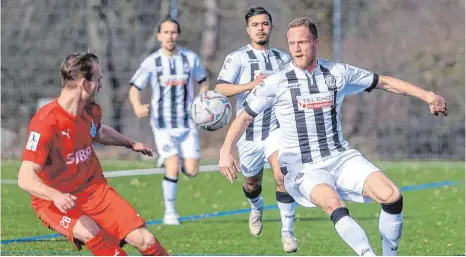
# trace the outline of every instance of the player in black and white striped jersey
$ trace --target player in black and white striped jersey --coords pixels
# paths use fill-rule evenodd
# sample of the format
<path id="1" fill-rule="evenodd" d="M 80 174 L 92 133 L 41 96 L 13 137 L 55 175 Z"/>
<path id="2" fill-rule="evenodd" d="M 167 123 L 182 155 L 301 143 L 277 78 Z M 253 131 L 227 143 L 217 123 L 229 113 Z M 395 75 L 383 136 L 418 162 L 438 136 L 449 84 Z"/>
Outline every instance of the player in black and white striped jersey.
<path id="1" fill-rule="evenodd" d="M 295 203 L 293 199 L 285 190 L 283 183 L 283 175 L 280 171 L 277 154 L 280 144 L 280 134 L 275 115 L 274 108 L 270 107 L 260 114 L 256 116 L 238 142 L 237 147 L 240 161 L 241 171 L 245 178 L 243 188 L 245 194 L 251 206 L 249 221 L 250 232 L 254 235 L 261 234 L 262 227 L 263 200 L 261 196 L 262 187 L 261 186 L 264 164 L 268 161 L 272 168 L 277 185 L 276 190 L 276 198 L 280 213 L 282 226 L 281 231 L 281 236 L 283 247 L 286 252 L 293 252 L 297 250 L 297 243 L 293 232 L 295 208 Z M 245 15 L 247 30 L 251 43 L 232 52 L 225 59 L 224 64 L 218 77 L 216 90 L 227 96 L 237 96 L 236 113 L 239 114 L 244 108 L 245 101 L 251 89 L 259 83 L 267 76 L 278 70 L 291 60 L 289 55 L 278 49 L 269 47 L 269 39 L 272 29 L 272 17 L 263 7 L 253 7 Z"/>
<path id="2" fill-rule="evenodd" d="M 371 256 L 375 254 L 363 229 L 350 215 L 342 199 L 357 202 L 365 202 L 373 200 L 381 204 L 381 210 L 379 218 L 379 230 L 382 237 L 383 255 L 397 255 L 399 241 L 401 237 L 403 220 L 403 198 L 398 187 L 378 168 L 370 162 L 358 151 L 351 148 L 343 136 L 340 120 L 340 112 L 344 96 L 364 92 L 370 92 L 374 89 L 382 89 L 392 93 L 410 95 L 428 103 L 432 114 L 437 115 L 441 113 L 447 116 L 447 108 L 444 98 L 407 82 L 392 77 L 380 75 L 348 64 L 334 62 L 316 57 L 317 46 L 319 42 L 316 25 L 306 18 L 297 18 L 290 23 L 287 33 L 289 48 L 294 60 L 279 71 L 263 80 L 260 85 L 255 87 L 248 97 L 244 111 L 232 123 L 220 152 L 219 168 L 223 175 L 231 182 L 237 173 L 231 153 L 232 144 L 236 142 L 256 115 L 274 105 L 277 118 L 281 126 L 283 144 L 279 152 L 279 159 L 285 178 L 285 187 L 288 193 L 300 204 L 306 207 L 318 206 L 328 213 L 335 226 L 336 231 L 347 244 L 359 255 Z"/>
<path id="3" fill-rule="evenodd" d="M 200 84 L 200 93 L 208 90 L 207 74 L 199 56 L 193 51 L 177 46 L 176 41 L 181 31 L 179 23 L 171 18 L 166 18 L 158 27 L 157 39 L 161 42 L 161 48 L 149 55 L 142 63 L 130 81 L 131 87 L 129 93 L 130 101 L 137 117 L 141 118 L 150 115 L 150 122 L 153 132 L 159 158 L 165 161 L 166 172 L 162 184 L 165 208 L 164 224 L 179 225 L 179 216 L 175 209 L 175 200 L 177 189 L 178 173 L 180 169 L 189 176 L 197 176 L 200 156 L 200 150 L 198 130 L 191 118 L 188 111 L 196 94 L 194 83 Z M 152 90 L 151 104 L 142 105 L 139 96 L 139 91 L 143 89 L 149 84 Z M 178 160 L 182 160 L 181 168 Z"/>

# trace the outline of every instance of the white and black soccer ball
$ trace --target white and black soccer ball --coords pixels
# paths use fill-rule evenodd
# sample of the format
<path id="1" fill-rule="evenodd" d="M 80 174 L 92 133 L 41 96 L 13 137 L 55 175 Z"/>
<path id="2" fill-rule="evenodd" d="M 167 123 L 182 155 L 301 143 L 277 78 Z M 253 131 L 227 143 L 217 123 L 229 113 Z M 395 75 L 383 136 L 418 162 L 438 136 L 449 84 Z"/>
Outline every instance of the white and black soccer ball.
<path id="1" fill-rule="evenodd" d="M 191 117 L 198 127 L 210 131 L 215 131 L 220 129 L 226 126 L 230 122 L 232 115 L 232 107 L 230 102 L 228 98 L 222 94 L 213 90 L 209 90 L 196 96 L 191 106 Z"/>

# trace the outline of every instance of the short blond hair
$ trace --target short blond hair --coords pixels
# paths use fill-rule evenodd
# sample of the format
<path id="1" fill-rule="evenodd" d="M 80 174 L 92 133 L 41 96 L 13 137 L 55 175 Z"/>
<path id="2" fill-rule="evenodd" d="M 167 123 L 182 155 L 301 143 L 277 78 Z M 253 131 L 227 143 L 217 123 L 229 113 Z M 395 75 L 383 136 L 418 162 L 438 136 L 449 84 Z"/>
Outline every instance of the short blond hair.
<path id="1" fill-rule="evenodd" d="M 291 21 L 288 26 L 288 30 L 291 28 L 302 26 L 307 27 L 313 36 L 316 40 L 318 37 L 317 27 L 309 18 L 303 17 L 299 17 L 301 18 L 297 18 Z"/>

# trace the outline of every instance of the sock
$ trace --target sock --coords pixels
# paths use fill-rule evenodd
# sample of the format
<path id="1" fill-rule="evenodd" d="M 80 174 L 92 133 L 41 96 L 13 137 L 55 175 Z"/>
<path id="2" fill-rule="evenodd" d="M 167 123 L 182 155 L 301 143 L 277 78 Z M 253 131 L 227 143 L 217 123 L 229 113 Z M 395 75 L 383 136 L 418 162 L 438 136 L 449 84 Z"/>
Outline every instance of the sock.
<path id="1" fill-rule="evenodd" d="M 334 224 L 337 232 L 340 236 L 358 255 L 363 256 L 376 256 L 372 248 L 365 232 L 362 228 L 353 218 L 349 216 L 349 210 L 345 207 L 340 207 L 333 211 L 330 217 Z"/>
<path id="2" fill-rule="evenodd" d="M 128 255 L 123 249 L 119 247 L 115 239 L 113 238 L 103 230 L 100 230 L 93 238 L 85 243 L 85 246 L 91 251 L 94 256 L 126 256 Z"/>
<path id="3" fill-rule="evenodd" d="M 277 190 L 276 194 L 277 204 L 280 211 L 281 225 L 282 225 L 281 232 L 283 232 L 288 231 L 293 232 L 295 212 L 295 207 L 294 200 L 288 193 L 284 192 L 278 192 Z"/>
<path id="4" fill-rule="evenodd" d="M 387 204 L 382 204 L 382 207 L 379 218 L 379 230 L 382 237 L 382 247 L 384 256 L 398 256 L 398 245 L 402 234 L 403 218 L 402 208 L 403 204 L 403 199 L 401 196 L 400 199 L 393 203 Z"/>
<path id="5" fill-rule="evenodd" d="M 263 187 L 259 186 L 258 189 L 252 192 L 247 192 L 243 186 L 243 190 L 247 199 L 251 206 L 251 209 L 255 211 L 259 211 L 262 209 L 263 205 L 263 200 L 261 196 L 260 195 Z"/>
<path id="6" fill-rule="evenodd" d="M 156 242 L 154 244 L 150 245 L 147 249 L 143 251 L 139 250 L 140 254 L 144 256 L 168 256 L 168 254 L 164 248 L 159 242 L 156 238 Z"/>
<path id="7" fill-rule="evenodd" d="M 172 214 L 176 213 L 175 204 L 176 195 L 177 191 L 177 186 L 178 178 L 176 177 L 171 177 L 167 175 L 165 175 L 162 181 L 162 185 L 164 201 L 165 209 L 165 213 L 168 213 Z"/>

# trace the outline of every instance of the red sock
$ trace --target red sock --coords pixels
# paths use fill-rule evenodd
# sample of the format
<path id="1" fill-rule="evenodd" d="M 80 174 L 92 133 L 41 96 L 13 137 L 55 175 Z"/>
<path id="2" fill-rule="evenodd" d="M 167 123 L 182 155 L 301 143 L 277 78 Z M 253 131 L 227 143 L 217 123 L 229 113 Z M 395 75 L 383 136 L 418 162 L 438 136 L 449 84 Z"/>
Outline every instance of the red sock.
<path id="1" fill-rule="evenodd" d="M 158 241 L 159 240 L 155 239 L 156 241 L 154 244 L 150 245 L 147 249 L 143 251 L 139 250 L 140 254 L 144 256 L 168 256 L 168 254 L 164 248 Z"/>
<path id="2" fill-rule="evenodd" d="M 119 247 L 115 239 L 108 235 L 104 230 L 100 230 L 94 238 L 85 243 L 86 247 L 91 251 L 94 256 L 127 256 L 127 254 L 123 249 Z"/>

